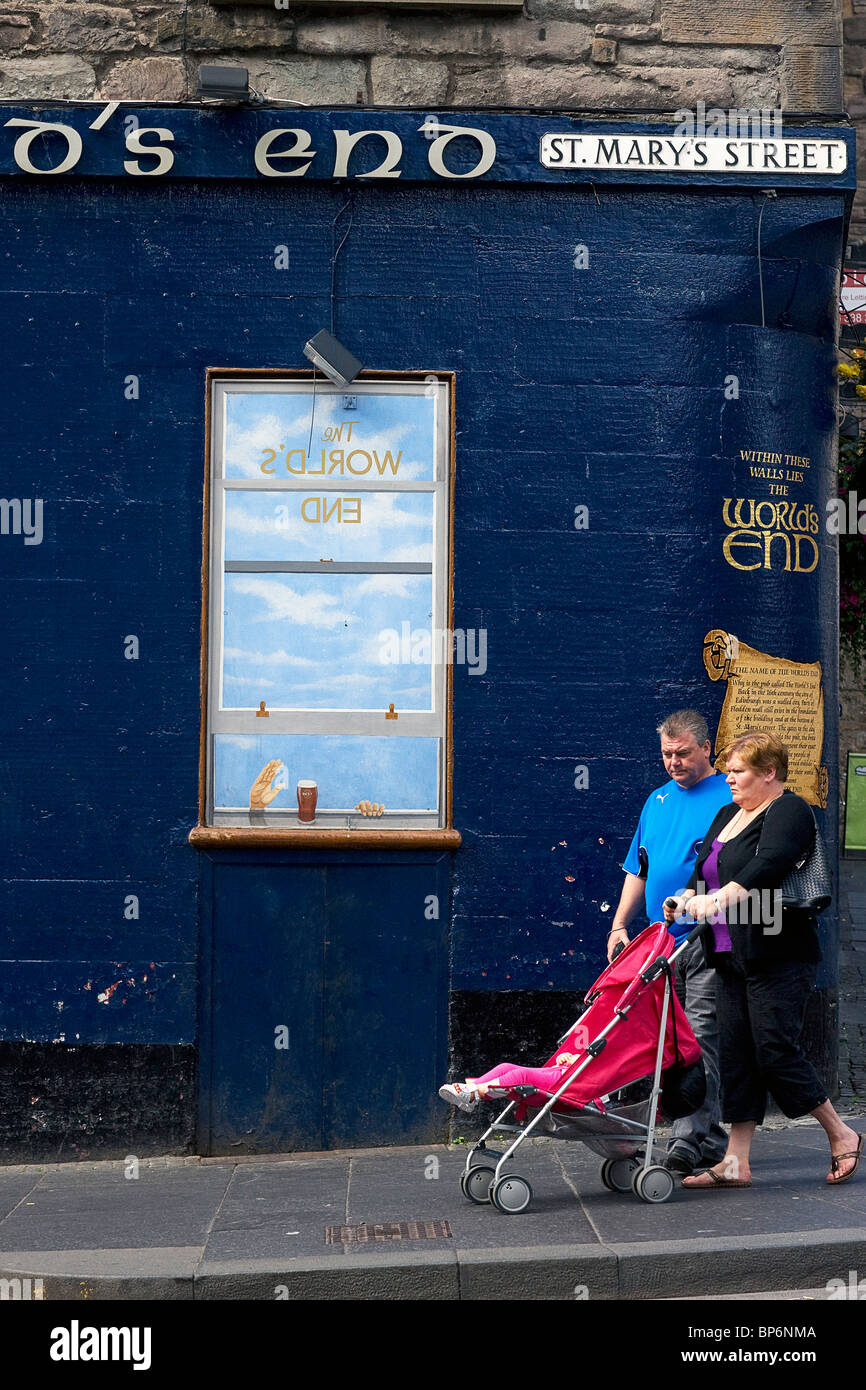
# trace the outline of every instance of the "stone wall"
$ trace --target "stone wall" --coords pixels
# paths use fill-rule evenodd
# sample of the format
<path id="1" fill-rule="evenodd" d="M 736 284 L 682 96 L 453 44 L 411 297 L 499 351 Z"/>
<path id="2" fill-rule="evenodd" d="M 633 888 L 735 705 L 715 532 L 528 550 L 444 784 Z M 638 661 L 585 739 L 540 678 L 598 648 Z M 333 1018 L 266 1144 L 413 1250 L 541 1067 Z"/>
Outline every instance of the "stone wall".
<path id="1" fill-rule="evenodd" d="M 844 64 L 844 91 L 845 107 L 855 126 L 858 138 L 858 191 L 856 195 L 850 229 L 849 242 L 859 244 L 866 242 L 866 0 L 843 0 Z"/>
<path id="2" fill-rule="evenodd" d="M 841 771 L 845 772 L 845 762 L 848 752 L 866 752 L 866 700 L 864 700 L 864 673 L 857 674 L 848 662 L 843 662 L 840 671 L 840 741 Z"/>
<path id="3" fill-rule="evenodd" d="M 843 662 L 840 669 L 840 684 L 839 688 L 840 708 L 839 743 L 840 767 L 840 846 L 844 838 L 845 814 L 844 800 L 846 796 L 847 768 L 847 752 L 866 752 L 866 695 L 864 691 L 864 673 L 857 674 L 848 663 Z"/>
<path id="4" fill-rule="evenodd" d="M 452 6 L 420 12 L 394 4 L 278 5 L 228 0 L 0 0 L 0 99 L 51 97 L 174 101 L 195 96 L 197 65 L 209 61 L 237 62 L 249 68 L 252 86 L 270 98 L 320 104 L 542 107 L 602 111 L 669 112 L 703 102 L 709 107 L 781 107 L 786 111 L 838 113 L 842 110 L 841 0 L 635 0 L 527 0 L 522 10 Z"/>

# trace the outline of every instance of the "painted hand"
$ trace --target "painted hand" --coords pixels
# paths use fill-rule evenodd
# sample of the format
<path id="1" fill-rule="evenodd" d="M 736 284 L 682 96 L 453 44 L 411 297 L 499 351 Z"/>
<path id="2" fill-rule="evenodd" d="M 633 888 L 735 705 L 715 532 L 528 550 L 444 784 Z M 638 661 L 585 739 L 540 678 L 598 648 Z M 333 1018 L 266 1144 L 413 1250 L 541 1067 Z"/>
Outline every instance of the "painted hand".
<path id="1" fill-rule="evenodd" d="M 279 759 L 269 761 L 257 777 L 250 790 L 250 810 L 261 810 L 268 806 L 285 786 L 284 783 L 275 787 L 273 784 L 284 765 Z"/>
<path id="2" fill-rule="evenodd" d="M 362 800 L 353 808 L 357 811 L 360 811 L 363 816 L 380 817 L 383 813 L 385 809 L 384 804 L 375 803 L 368 800 Z"/>

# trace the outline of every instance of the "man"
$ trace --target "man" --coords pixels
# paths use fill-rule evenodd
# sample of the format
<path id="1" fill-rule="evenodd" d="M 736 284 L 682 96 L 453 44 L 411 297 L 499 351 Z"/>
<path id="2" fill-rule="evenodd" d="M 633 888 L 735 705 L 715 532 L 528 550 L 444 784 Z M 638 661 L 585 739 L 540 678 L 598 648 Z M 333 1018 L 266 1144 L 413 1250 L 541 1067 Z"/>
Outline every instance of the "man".
<path id="1" fill-rule="evenodd" d="M 645 911 L 651 922 L 663 921 L 663 899 L 680 892 L 691 874 L 701 842 L 718 809 L 732 800 L 726 778 L 712 767 L 711 748 L 706 720 L 695 710 L 680 710 L 669 716 L 659 727 L 662 759 L 670 780 L 649 795 L 644 805 L 634 837 L 624 863 L 625 881 L 608 940 L 608 960 L 618 945 L 628 943 L 627 927 L 640 911 Z M 686 1015 L 703 1052 L 707 1078 L 707 1092 L 704 1105 L 692 1115 L 674 1123 L 665 1166 L 683 1175 L 720 1162 L 727 1151 L 727 1136 L 719 1123 L 719 1075 L 714 972 L 706 966 L 700 940 L 685 949 L 675 965 L 677 991 L 684 1003 Z M 669 927 L 679 944 L 687 935 L 693 923 L 675 923 Z"/>

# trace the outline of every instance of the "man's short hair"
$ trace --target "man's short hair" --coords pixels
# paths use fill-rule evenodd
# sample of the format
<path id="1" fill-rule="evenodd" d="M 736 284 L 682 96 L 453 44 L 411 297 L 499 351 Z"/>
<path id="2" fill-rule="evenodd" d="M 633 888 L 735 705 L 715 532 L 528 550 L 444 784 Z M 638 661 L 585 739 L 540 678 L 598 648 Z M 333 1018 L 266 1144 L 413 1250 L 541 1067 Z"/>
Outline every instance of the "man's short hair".
<path id="1" fill-rule="evenodd" d="M 698 746 L 703 746 L 709 739 L 709 732 L 706 720 L 700 713 L 692 709 L 681 709 L 671 714 L 658 726 L 657 731 L 660 737 L 672 738 L 686 734 L 691 734 Z"/>

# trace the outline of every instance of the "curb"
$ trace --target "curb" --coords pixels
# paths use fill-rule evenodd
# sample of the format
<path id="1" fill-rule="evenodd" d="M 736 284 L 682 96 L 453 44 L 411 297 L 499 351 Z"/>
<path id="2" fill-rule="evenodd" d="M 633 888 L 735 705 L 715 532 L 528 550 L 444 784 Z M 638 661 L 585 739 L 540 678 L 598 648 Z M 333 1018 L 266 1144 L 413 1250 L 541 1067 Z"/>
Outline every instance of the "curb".
<path id="1" fill-rule="evenodd" d="M 749 1245 L 734 1237 L 700 1240 L 612 1244 L 437 1250 L 326 1256 L 286 1260 L 206 1261 L 198 1247 L 106 1251 L 10 1252 L 0 1255 L 0 1280 L 14 1281 L 12 1291 L 4 1284 L 0 1298 L 62 1300 L 260 1301 L 301 1300 L 354 1301 L 648 1301 L 797 1288 L 814 1289 L 866 1266 L 866 1228 L 783 1233 L 757 1237 Z"/>

